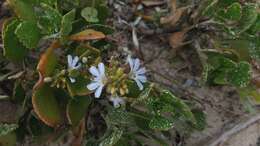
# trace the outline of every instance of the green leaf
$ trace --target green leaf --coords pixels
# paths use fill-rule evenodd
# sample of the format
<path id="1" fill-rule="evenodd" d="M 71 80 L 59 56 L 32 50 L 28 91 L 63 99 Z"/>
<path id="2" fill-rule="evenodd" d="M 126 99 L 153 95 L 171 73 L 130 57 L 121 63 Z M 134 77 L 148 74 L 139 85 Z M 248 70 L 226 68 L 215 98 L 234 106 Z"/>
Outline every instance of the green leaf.
<path id="1" fill-rule="evenodd" d="M 104 24 L 106 20 L 107 17 L 109 16 L 110 12 L 108 7 L 104 4 L 101 4 L 97 6 L 96 9 L 98 13 L 98 16 L 97 16 L 100 23 Z"/>
<path id="2" fill-rule="evenodd" d="M 236 32 L 240 34 L 241 33 L 245 32 L 247 30 L 256 22 L 258 16 L 257 11 L 257 6 L 254 4 L 248 3 L 250 4 L 246 4 L 243 8 L 242 12 L 242 16 L 239 23 L 239 26 L 235 28 Z"/>
<path id="3" fill-rule="evenodd" d="M 240 1 L 238 0 L 218 0 L 219 7 L 226 7 L 232 5 L 234 3 L 236 3 Z"/>
<path id="4" fill-rule="evenodd" d="M 174 127 L 174 126 L 173 122 L 168 119 L 165 118 L 161 116 L 156 116 L 150 121 L 149 126 L 152 130 L 153 129 L 157 130 L 166 131 Z"/>
<path id="5" fill-rule="evenodd" d="M 131 105 L 132 106 L 134 106 L 136 104 L 141 103 L 145 101 L 149 98 L 152 88 L 152 85 L 150 85 L 150 86 L 144 89 L 144 91 L 142 91 L 138 97 Z"/>
<path id="6" fill-rule="evenodd" d="M 184 103 L 181 99 L 179 99 L 170 92 L 166 90 L 165 90 L 160 97 L 160 99 L 164 100 L 164 102 L 168 104 L 171 108 L 172 106 L 173 111 L 171 111 L 175 114 L 178 114 L 187 120 L 193 123 L 196 123 L 196 121 L 193 114 L 190 109 L 188 105 Z"/>
<path id="7" fill-rule="evenodd" d="M 89 7 L 84 8 L 81 12 L 81 16 L 88 22 L 95 23 L 99 21 L 98 16 L 98 12 L 95 8 Z"/>
<path id="8" fill-rule="evenodd" d="M 72 30 L 72 25 L 75 18 L 76 10 L 74 9 L 72 10 L 66 14 L 62 17 L 61 26 L 60 35 L 63 37 L 69 35 Z"/>
<path id="9" fill-rule="evenodd" d="M 86 114 L 88 108 L 91 102 L 91 98 L 88 96 L 77 96 L 70 100 L 70 101 L 67 106 L 67 117 L 69 121 L 70 124 L 75 127 L 75 126 L 79 126 L 78 125 L 84 117 Z"/>
<path id="10" fill-rule="evenodd" d="M 38 27 L 37 28 L 37 24 L 31 21 L 23 21 L 23 22 L 19 24 L 15 31 L 15 33 L 19 39 L 23 44 L 25 46 L 29 49 L 37 47 L 39 41 L 41 37 L 40 31 Z"/>
<path id="11" fill-rule="evenodd" d="M 9 59 L 13 61 L 21 61 L 26 56 L 28 51 L 26 47 L 24 47 L 15 34 L 15 31 L 18 25 L 19 25 L 19 21 L 17 20 L 11 20 L 11 22 L 6 22 L 3 28 L 3 34 L 2 39 L 3 37 L 4 51 L 4 55 Z"/>
<path id="12" fill-rule="evenodd" d="M 36 22 L 36 16 L 34 11 L 34 7 L 32 6 L 36 3 L 32 3 L 35 1 L 23 0 L 8 0 L 8 2 L 14 10 L 17 16 L 23 20 L 26 20 Z"/>
<path id="13" fill-rule="evenodd" d="M 220 13 L 222 16 L 223 17 L 226 19 L 228 19 L 234 21 L 238 21 L 241 17 L 242 13 L 241 15 L 242 8 L 240 4 L 241 3 L 235 2 L 237 3 L 234 3 L 227 8 L 227 9 L 220 11 Z"/>
<path id="14" fill-rule="evenodd" d="M 86 86 L 89 82 L 90 81 L 86 79 L 82 76 L 79 76 L 75 78 L 76 80 L 76 82 L 75 83 L 71 83 L 70 79 L 69 81 L 68 79 L 66 83 L 67 84 L 67 88 L 69 92 L 71 97 L 78 95 L 80 96 L 87 95 L 91 93 L 91 91 L 89 91 L 86 87 Z"/>
<path id="15" fill-rule="evenodd" d="M 128 112 L 122 109 L 118 108 L 114 109 L 116 108 L 111 108 L 113 109 L 109 110 L 107 115 L 106 116 L 106 120 L 109 124 L 116 125 L 126 125 L 133 124 L 133 122 L 134 122 L 132 117 L 128 114 Z"/>
<path id="16" fill-rule="evenodd" d="M 126 95 L 127 97 L 132 98 L 136 98 L 140 96 L 140 95 L 143 91 L 139 89 L 139 88 L 136 83 L 137 82 L 135 82 L 131 80 L 127 80 L 127 81 L 126 83 L 129 91 Z M 149 87 L 149 83 L 145 83 L 144 86 L 144 90 Z"/>
<path id="17" fill-rule="evenodd" d="M 258 17 L 254 25 L 253 24 L 249 31 L 251 35 L 252 34 L 255 34 L 259 32 L 260 32 L 260 14 L 258 14 Z"/>
<path id="18" fill-rule="evenodd" d="M 166 111 L 167 112 L 166 110 L 169 110 L 168 105 L 168 103 L 166 103 L 162 100 L 159 98 L 151 97 L 149 98 L 148 99 L 148 100 L 144 102 L 147 106 L 150 111 L 152 111 L 153 115 L 154 113 L 158 114 L 162 114 L 161 113 Z M 171 108 L 171 112 L 173 111 L 172 108 L 174 108 L 170 105 L 169 107 Z"/>
<path id="19" fill-rule="evenodd" d="M 40 28 L 42 33 L 48 35 L 54 34 L 59 32 L 60 30 L 62 18 L 62 16 L 59 12 L 59 11 L 51 7 L 50 6 L 43 3 L 42 2 L 39 12 L 37 12 L 37 16 L 39 17 L 38 25 Z"/>
<path id="20" fill-rule="evenodd" d="M 60 108 L 57 100 L 55 96 L 54 95 L 53 90 L 49 85 L 43 84 L 35 90 L 33 95 L 32 100 L 34 110 L 42 121 L 46 124 L 52 127 L 57 127 L 61 125 L 63 123 L 62 112 Z"/>
<path id="21" fill-rule="evenodd" d="M 116 128 L 114 128 L 112 133 L 107 137 L 99 143 L 99 146 L 114 146 L 120 139 L 123 134 L 123 130 Z"/>
<path id="22" fill-rule="evenodd" d="M 226 84 L 228 83 L 227 78 L 227 76 L 231 70 L 235 68 L 236 65 L 235 62 L 234 62 L 230 59 L 224 57 L 220 57 L 219 60 L 219 64 L 220 66 L 215 70 L 214 75 L 214 83 L 219 84 Z"/>
<path id="23" fill-rule="evenodd" d="M 255 36 L 257 37 L 255 38 L 254 38 L 249 42 L 251 42 L 249 48 L 248 46 L 249 52 L 249 54 L 251 58 L 259 60 L 260 58 L 260 37 Z"/>
<path id="24" fill-rule="evenodd" d="M 221 54 L 212 54 L 208 56 L 210 57 L 209 58 L 208 63 L 210 64 L 211 68 L 209 71 L 208 75 L 208 80 L 210 83 L 219 84 L 227 84 L 229 83 L 227 79 L 230 72 L 236 67 L 236 63 L 230 59 L 226 57 Z"/>
<path id="25" fill-rule="evenodd" d="M 247 62 L 240 62 L 235 69 L 234 69 L 230 75 L 229 80 L 230 83 L 235 86 L 240 87 L 245 87 L 249 84 L 251 77 L 251 65 Z"/>
<path id="26" fill-rule="evenodd" d="M 201 131 L 204 130 L 207 125 L 206 120 L 206 116 L 204 112 L 200 110 L 196 109 L 192 110 L 192 112 L 196 120 L 196 124 L 194 124 L 194 126 L 196 129 Z"/>
<path id="27" fill-rule="evenodd" d="M 14 131 L 14 130 L 18 128 L 18 125 L 16 124 L 1 124 L 0 122 L 0 136 L 3 136 L 9 134 L 9 133 Z"/>

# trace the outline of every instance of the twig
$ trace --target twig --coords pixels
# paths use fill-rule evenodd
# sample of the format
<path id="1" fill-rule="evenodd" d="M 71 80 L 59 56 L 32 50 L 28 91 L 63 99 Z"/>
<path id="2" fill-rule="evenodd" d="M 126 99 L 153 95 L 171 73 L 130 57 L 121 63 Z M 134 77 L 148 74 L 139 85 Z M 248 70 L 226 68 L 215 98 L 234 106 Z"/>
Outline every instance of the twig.
<path id="1" fill-rule="evenodd" d="M 207 146 L 217 146 L 222 145 L 228 141 L 230 138 L 231 140 L 231 136 L 236 134 L 244 129 L 249 127 L 249 126 L 254 124 L 258 124 L 258 123 L 260 120 L 260 115 L 256 115 L 258 116 L 253 117 L 244 123 L 242 123 L 236 126 L 230 130 L 221 135 L 219 138 L 210 144 L 208 145 L 207 143 Z M 255 129 L 256 131 L 258 130 L 256 129 Z"/>

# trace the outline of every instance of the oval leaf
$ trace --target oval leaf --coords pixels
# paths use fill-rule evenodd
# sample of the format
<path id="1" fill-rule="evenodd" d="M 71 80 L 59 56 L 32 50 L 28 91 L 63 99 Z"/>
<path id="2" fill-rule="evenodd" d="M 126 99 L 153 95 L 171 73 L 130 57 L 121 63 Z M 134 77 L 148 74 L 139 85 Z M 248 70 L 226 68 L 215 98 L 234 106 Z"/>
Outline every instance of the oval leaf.
<path id="1" fill-rule="evenodd" d="M 42 121 L 46 124 L 52 127 L 57 127 L 63 123 L 62 113 L 57 100 L 53 93 L 53 89 L 48 86 L 49 85 L 43 84 L 35 90 L 33 95 L 32 100 L 34 110 Z"/>
<path id="2" fill-rule="evenodd" d="M 161 116 L 155 116 L 151 121 L 150 120 L 149 127 L 152 129 L 165 131 L 170 129 L 173 128 L 174 125 L 173 122 L 172 122 L 169 120 Z"/>
<path id="3" fill-rule="evenodd" d="M 86 114 L 88 108 L 91 102 L 91 98 L 87 96 L 78 96 L 73 99 L 71 99 L 67 106 L 67 117 L 69 121 L 70 124 L 75 127 L 76 126 L 78 126 L 80 122 L 84 117 Z"/>
<path id="4" fill-rule="evenodd" d="M 89 22 L 95 23 L 99 21 L 98 16 L 98 12 L 95 8 L 91 7 L 87 7 L 85 8 L 81 11 L 81 15 L 84 19 L 85 18 L 86 21 Z"/>
<path id="5" fill-rule="evenodd" d="M 13 61 L 21 61 L 26 56 L 28 51 L 26 47 L 24 47 L 15 34 L 15 31 L 18 25 L 19 25 L 19 21 L 17 20 L 12 20 L 10 21 L 6 21 L 4 26 L 3 29 L 3 33 L 2 35 L 4 47 L 4 55 L 9 59 Z"/>
<path id="6" fill-rule="evenodd" d="M 93 30 L 94 29 L 87 29 L 83 31 L 76 34 L 70 36 L 70 40 L 77 41 L 82 41 L 93 40 L 97 40 L 105 38 L 105 34 L 101 32 Z"/>
<path id="7" fill-rule="evenodd" d="M 36 23 L 29 21 L 25 21 L 21 23 L 20 23 L 17 28 L 15 32 L 15 33 L 19 39 L 23 44 L 25 46 L 29 49 L 37 47 L 37 45 L 41 37 L 40 31 L 39 28 L 38 28 Z"/>

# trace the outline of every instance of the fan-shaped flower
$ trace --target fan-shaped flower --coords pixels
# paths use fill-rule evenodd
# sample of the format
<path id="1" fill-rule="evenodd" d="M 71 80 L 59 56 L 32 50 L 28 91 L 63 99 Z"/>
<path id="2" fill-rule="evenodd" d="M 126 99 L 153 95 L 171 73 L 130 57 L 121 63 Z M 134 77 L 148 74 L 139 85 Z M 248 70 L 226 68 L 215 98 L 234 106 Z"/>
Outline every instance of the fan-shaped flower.
<path id="1" fill-rule="evenodd" d="M 129 56 L 127 60 L 130 66 L 130 70 L 129 77 L 134 80 L 137 84 L 140 90 L 143 90 L 144 86 L 143 88 L 143 82 L 144 84 L 147 80 L 146 75 L 145 77 L 146 70 L 145 68 L 140 66 L 140 60 L 138 58 L 134 59 L 133 59 L 130 57 Z"/>
<path id="2" fill-rule="evenodd" d="M 105 67 L 103 63 L 99 63 L 97 68 L 94 66 L 92 66 L 89 70 L 89 71 L 94 77 L 94 78 L 91 83 L 87 85 L 87 88 L 92 91 L 95 90 L 95 97 L 98 98 L 99 98 L 102 92 L 103 88 L 105 85 L 107 81 L 107 79 L 105 73 Z"/>
<path id="3" fill-rule="evenodd" d="M 68 70 L 76 70 L 80 68 L 81 67 L 81 63 L 79 63 L 79 58 L 80 57 L 76 56 L 74 58 L 70 55 L 68 55 L 67 58 L 68 66 Z M 76 82 L 75 78 L 70 77 L 69 80 L 70 78 L 71 83 L 75 83 Z"/>
<path id="4" fill-rule="evenodd" d="M 112 102 L 114 107 L 116 108 L 121 107 L 119 106 L 125 104 L 125 103 L 124 99 L 116 95 L 117 96 L 110 96 L 109 100 Z"/>

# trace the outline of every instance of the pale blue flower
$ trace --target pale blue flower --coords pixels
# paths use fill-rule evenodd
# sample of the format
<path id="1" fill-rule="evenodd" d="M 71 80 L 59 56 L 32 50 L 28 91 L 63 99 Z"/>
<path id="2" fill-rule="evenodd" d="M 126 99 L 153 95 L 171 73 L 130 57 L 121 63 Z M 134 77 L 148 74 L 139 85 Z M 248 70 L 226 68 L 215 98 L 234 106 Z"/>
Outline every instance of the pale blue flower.
<path id="1" fill-rule="evenodd" d="M 143 82 L 144 84 L 147 80 L 146 75 L 145 77 L 146 70 L 145 68 L 140 66 L 140 60 L 138 58 L 134 59 L 133 59 L 130 57 L 128 57 L 127 60 L 130 66 L 130 70 L 129 77 L 134 80 L 137 84 L 140 90 L 143 90 L 144 86 L 143 88 Z"/>
<path id="2" fill-rule="evenodd" d="M 122 105 L 126 103 L 125 102 L 124 99 L 116 95 L 117 96 L 112 96 L 108 99 L 114 104 L 112 105 L 116 108 L 119 108 L 121 104 Z"/>
<path id="3" fill-rule="evenodd" d="M 89 71 L 94 77 L 91 83 L 87 85 L 87 88 L 92 91 L 96 90 L 95 91 L 95 98 L 99 98 L 105 85 L 107 81 L 107 79 L 105 73 L 105 67 L 103 63 L 99 63 L 97 68 L 94 66 L 92 66 L 89 70 Z"/>
<path id="4" fill-rule="evenodd" d="M 68 66 L 68 70 L 76 70 L 80 68 L 81 67 L 81 63 L 79 63 L 79 58 L 80 57 L 76 56 L 74 58 L 70 55 L 68 55 L 67 58 Z M 75 83 L 76 82 L 75 78 L 70 77 L 69 80 L 70 78 L 71 83 Z"/>

